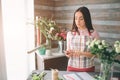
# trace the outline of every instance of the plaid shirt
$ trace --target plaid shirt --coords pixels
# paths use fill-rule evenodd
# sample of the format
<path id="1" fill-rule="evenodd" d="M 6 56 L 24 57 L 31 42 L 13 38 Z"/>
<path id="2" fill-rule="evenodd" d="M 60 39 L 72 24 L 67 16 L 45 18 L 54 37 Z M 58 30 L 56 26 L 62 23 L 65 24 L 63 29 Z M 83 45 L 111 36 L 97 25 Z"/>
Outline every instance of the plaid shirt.
<path id="1" fill-rule="evenodd" d="M 91 37 L 90 36 L 94 38 L 98 37 L 98 35 L 96 31 L 95 31 L 92 33 L 90 35 L 87 29 L 83 31 L 79 31 L 80 33 L 80 35 L 76 34 L 78 33 L 72 32 L 68 32 L 67 35 L 67 50 L 80 51 L 85 51 L 86 47 L 86 45 L 87 37 Z M 84 56 L 74 57 L 73 56 L 69 58 L 68 65 L 69 66 L 77 68 L 89 68 L 94 66 L 94 59 L 90 60 L 92 59 Z"/>

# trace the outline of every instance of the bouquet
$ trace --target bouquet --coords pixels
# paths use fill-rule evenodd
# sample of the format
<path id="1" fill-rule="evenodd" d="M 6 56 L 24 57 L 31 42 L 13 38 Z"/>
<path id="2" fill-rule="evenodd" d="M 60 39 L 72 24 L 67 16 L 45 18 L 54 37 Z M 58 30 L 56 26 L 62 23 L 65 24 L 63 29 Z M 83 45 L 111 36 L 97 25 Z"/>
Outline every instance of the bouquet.
<path id="1" fill-rule="evenodd" d="M 92 40 L 88 40 L 86 44 L 87 45 L 89 50 L 92 54 L 97 55 L 97 56 L 101 61 L 102 62 L 107 61 L 109 63 L 118 62 L 119 64 L 119 60 L 116 60 L 116 58 L 119 54 L 120 56 L 120 41 L 115 41 L 115 44 L 114 42 L 113 46 L 108 43 L 104 40 L 100 40 L 94 39 L 95 40 L 90 41 Z"/>
<path id="2" fill-rule="evenodd" d="M 110 77 L 111 79 L 110 75 L 112 71 L 111 72 L 111 67 L 112 67 L 114 63 L 119 63 L 120 64 L 119 58 L 118 60 L 117 57 L 118 56 L 120 55 L 120 41 L 115 41 L 113 45 L 110 44 L 104 40 L 99 40 L 93 39 L 95 40 L 88 40 L 86 43 L 87 46 L 89 51 L 93 54 L 97 56 L 100 60 L 102 64 L 101 69 L 100 76 L 97 76 L 95 80 L 111 80 Z"/>

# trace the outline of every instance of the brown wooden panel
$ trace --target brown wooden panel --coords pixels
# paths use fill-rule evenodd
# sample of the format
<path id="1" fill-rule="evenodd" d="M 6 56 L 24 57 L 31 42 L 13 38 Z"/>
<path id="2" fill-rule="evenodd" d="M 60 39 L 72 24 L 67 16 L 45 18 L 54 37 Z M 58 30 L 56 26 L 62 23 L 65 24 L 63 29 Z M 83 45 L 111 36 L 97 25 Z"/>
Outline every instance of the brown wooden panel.
<path id="1" fill-rule="evenodd" d="M 120 33 L 120 26 L 112 26 L 100 25 L 94 25 L 95 29 L 100 32 L 105 32 L 108 33 L 106 32 L 111 33 Z"/>
<path id="2" fill-rule="evenodd" d="M 73 19 L 73 12 L 75 11 L 67 10 L 62 10 L 64 11 L 59 11 L 55 12 L 55 16 L 56 20 L 68 20 Z"/>
<path id="3" fill-rule="evenodd" d="M 54 1 L 50 0 L 34 0 L 34 4 L 37 5 L 43 5 L 50 6 L 54 6 Z"/>
<path id="4" fill-rule="evenodd" d="M 72 24 L 68 24 L 62 23 L 57 23 L 58 25 L 62 27 L 68 29 L 66 30 L 71 30 Z"/>
<path id="5" fill-rule="evenodd" d="M 54 16 L 54 15 L 53 11 L 49 10 L 37 10 L 39 9 L 35 10 L 35 16 L 52 16 L 50 17 Z"/>
<path id="6" fill-rule="evenodd" d="M 116 9 L 118 8 L 114 9 L 106 9 L 94 10 L 90 10 L 92 19 L 96 19 L 105 20 L 110 20 L 115 21 L 113 20 L 118 21 L 120 21 L 120 9 Z"/>
<path id="7" fill-rule="evenodd" d="M 112 44 L 117 40 L 119 40 L 120 42 L 120 38 L 112 38 L 100 37 L 100 39 L 105 40 L 110 43 Z"/>
<path id="8" fill-rule="evenodd" d="M 113 3 L 120 3 L 120 0 L 74 0 L 74 3 L 73 0 L 58 0 L 60 1 L 56 1 L 55 4 L 56 8 L 58 6 L 66 6 L 75 5 L 79 5 L 82 4 L 80 5 L 93 4 L 100 4 Z"/>
<path id="9" fill-rule="evenodd" d="M 50 13 L 54 14 L 53 11 L 49 10 L 41 10 L 35 9 L 35 13 L 47 14 L 52 14 Z"/>
<path id="10" fill-rule="evenodd" d="M 120 9 L 102 9 L 100 10 L 90 10 L 92 19 L 94 19 L 98 20 L 96 19 L 101 20 L 110 20 L 115 21 L 113 20 L 118 21 L 120 21 Z M 61 11 L 56 11 L 55 14 L 55 18 L 61 20 L 61 19 L 65 20 L 68 19 L 72 19 L 73 17 L 73 15 L 74 11 L 72 10 L 62 10 L 64 11 L 59 10 Z"/>

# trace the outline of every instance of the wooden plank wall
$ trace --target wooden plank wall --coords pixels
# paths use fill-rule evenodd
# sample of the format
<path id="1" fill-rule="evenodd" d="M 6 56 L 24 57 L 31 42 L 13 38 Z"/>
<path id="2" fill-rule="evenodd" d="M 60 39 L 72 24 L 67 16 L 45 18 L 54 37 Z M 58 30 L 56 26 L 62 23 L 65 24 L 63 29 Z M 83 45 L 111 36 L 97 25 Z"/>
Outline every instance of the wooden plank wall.
<path id="1" fill-rule="evenodd" d="M 45 17 L 43 16 L 50 18 L 51 18 L 52 15 L 54 15 L 54 1 L 48 0 L 34 0 L 34 8 L 35 16 L 40 16 Z"/>
<path id="2" fill-rule="evenodd" d="M 119 41 L 120 39 L 120 0 L 73 0 L 75 1 L 71 0 L 59 0 L 55 2 L 55 17 L 57 21 L 59 24 L 60 25 L 67 28 L 67 29 L 71 29 L 71 27 L 73 19 L 73 14 L 76 9 L 81 6 L 85 6 L 89 8 L 91 13 L 92 21 L 95 28 L 99 33 L 100 34 L 100 38 L 103 39 L 113 42 L 113 41 L 118 39 Z"/>
<path id="3" fill-rule="evenodd" d="M 71 0 L 35 0 L 35 16 L 41 16 L 52 17 L 50 16 L 54 15 L 54 17 L 60 27 L 61 26 L 67 28 L 67 30 L 70 30 L 71 28 L 72 23 L 73 19 L 73 14 L 76 9 L 81 6 L 85 6 L 89 8 L 91 13 L 92 21 L 95 28 L 99 33 L 101 39 L 104 39 L 109 41 L 112 42 L 116 40 L 120 40 L 120 0 L 73 0 L 75 1 Z"/>

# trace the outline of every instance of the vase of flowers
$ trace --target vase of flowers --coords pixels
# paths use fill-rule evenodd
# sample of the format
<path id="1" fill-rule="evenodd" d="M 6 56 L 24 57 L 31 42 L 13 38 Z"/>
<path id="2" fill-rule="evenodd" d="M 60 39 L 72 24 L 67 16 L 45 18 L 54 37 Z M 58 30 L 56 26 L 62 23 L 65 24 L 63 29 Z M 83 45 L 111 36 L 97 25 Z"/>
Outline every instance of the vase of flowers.
<path id="1" fill-rule="evenodd" d="M 59 32 L 55 35 L 56 40 L 58 40 L 58 47 L 59 53 L 63 53 L 64 51 L 65 49 L 66 51 L 66 37 L 67 33 L 65 29 L 63 28 L 59 30 L 61 31 Z"/>
<path id="2" fill-rule="evenodd" d="M 43 17 L 41 17 L 37 19 L 36 22 L 35 21 L 37 27 L 40 27 L 40 32 L 45 36 L 46 40 L 46 52 L 49 48 L 50 51 L 51 47 L 51 41 L 53 40 L 57 40 L 58 42 L 58 44 L 59 52 L 62 53 L 64 52 L 62 51 L 66 49 L 66 33 L 67 33 L 65 29 L 66 28 L 61 28 L 58 26 L 57 25 L 55 21 L 54 20 Z"/>
<path id="3" fill-rule="evenodd" d="M 119 55 L 120 55 L 120 41 L 115 41 L 115 43 L 113 45 L 109 43 L 104 40 L 99 40 L 96 39 L 92 40 L 88 40 L 86 44 L 88 49 L 90 52 L 98 57 L 102 65 L 101 68 L 100 76 L 95 78 L 98 78 L 95 80 L 110 80 L 111 69 L 114 63 L 117 62 L 115 63 L 120 63 L 120 61 L 115 58 Z"/>
<path id="4" fill-rule="evenodd" d="M 45 17 L 41 17 L 37 19 L 35 23 L 36 23 L 36 27 L 40 27 L 40 31 L 44 36 L 46 38 L 46 52 L 52 52 L 50 51 L 51 50 L 51 46 L 53 45 L 51 43 L 52 40 L 58 40 L 60 37 L 58 38 L 58 35 L 60 33 L 60 28 L 57 26 L 56 22 L 52 18 L 51 19 L 49 19 Z M 41 38 L 43 38 L 41 37 Z M 41 39 L 42 40 L 42 39 Z M 42 44 L 41 44 L 42 45 Z M 48 53 L 47 53 L 48 54 Z"/>

